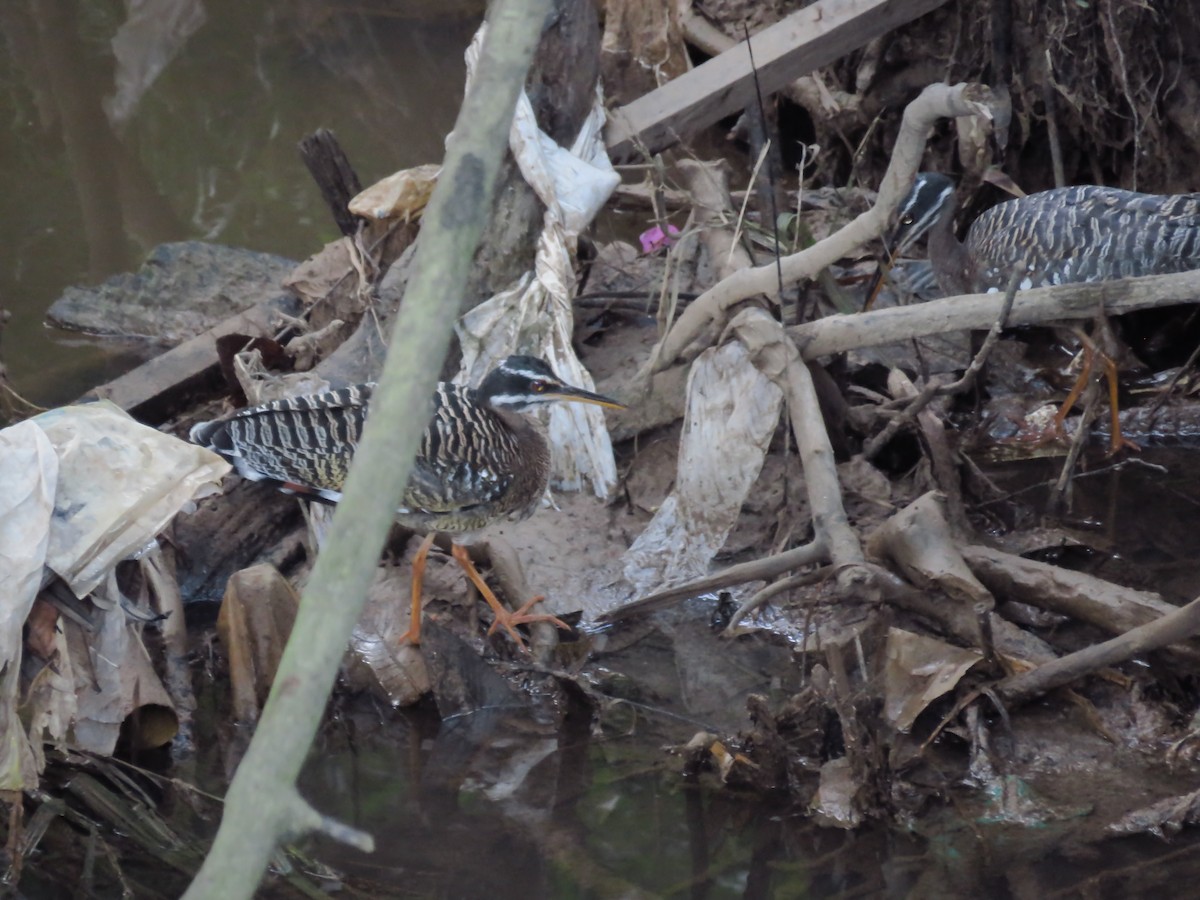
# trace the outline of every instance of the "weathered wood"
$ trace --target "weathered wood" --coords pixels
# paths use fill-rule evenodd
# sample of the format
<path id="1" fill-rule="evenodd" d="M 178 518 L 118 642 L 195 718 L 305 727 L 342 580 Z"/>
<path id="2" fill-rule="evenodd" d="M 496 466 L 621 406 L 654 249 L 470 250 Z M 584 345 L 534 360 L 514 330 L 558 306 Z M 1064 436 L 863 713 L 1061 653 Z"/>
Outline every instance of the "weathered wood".
<path id="1" fill-rule="evenodd" d="M 82 400 L 107 399 L 144 421 L 155 424 L 167 418 L 183 401 L 185 392 L 217 374 L 219 363 L 215 340 L 224 335 L 238 333 L 254 335 L 273 336 L 278 313 L 296 317 L 301 311 L 301 301 L 290 295 L 280 295 L 264 301 L 152 359 L 122 376 L 85 394 Z"/>
<path id="2" fill-rule="evenodd" d="M 298 145 L 299 152 L 330 210 L 335 222 L 343 235 L 352 235 L 357 231 L 359 219 L 348 210 L 348 202 L 363 190 L 361 184 L 348 158 L 332 132 L 322 127 L 302 138 Z"/>
<path id="3" fill-rule="evenodd" d="M 828 64 L 877 37 L 944 4 L 947 0 L 820 0 L 750 37 L 763 94 L 773 94 L 795 79 Z M 651 152 L 658 152 L 697 130 L 754 103 L 755 86 L 745 40 L 684 75 L 613 112 L 605 143 L 615 158 L 628 158 L 642 144 Z"/>

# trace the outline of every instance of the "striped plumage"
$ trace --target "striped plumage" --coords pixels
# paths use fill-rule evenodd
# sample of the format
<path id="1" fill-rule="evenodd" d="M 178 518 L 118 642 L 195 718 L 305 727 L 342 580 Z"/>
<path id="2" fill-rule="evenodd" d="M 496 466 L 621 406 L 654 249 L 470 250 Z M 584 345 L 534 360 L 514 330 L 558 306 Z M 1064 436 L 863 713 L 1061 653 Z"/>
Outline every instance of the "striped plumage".
<path id="1" fill-rule="evenodd" d="M 1185 271 L 1200 268 L 1200 194 L 1152 195 L 1099 186 L 1078 186 L 1049 190 L 1002 203 L 984 212 L 970 225 L 965 242 L 958 242 L 954 232 L 955 197 L 953 181 L 938 173 L 920 173 L 901 207 L 892 245 L 897 255 L 928 230 L 929 255 L 942 290 L 949 295 L 1004 290 L 1015 266 L 1029 266 L 1029 277 L 1019 285 L 1024 288 Z"/>
<path id="2" fill-rule="evenodd" d="M 427 557 L 436 533 L 464 534 L 505 517 L 524 518 L 537 509 L 545 491 L 550 468 L 549 448 L 539 425 L 522 414 L 537 404 L 556 401 L 575 401 L 621 408 L 615 401 L 562 382 L 542 359 L 526 356 L 510 356 L 489 373 L 476 390 L 444 382 L 437 385 L 417 457 L 396 517 L 401 524 L 426 533 L 412 561 L 413 581 L 409 627 L 400 640 L 420 643 L 421 589 Z M 228 458 L 244 478 L 270 481 L 281 489 L 330 503 L 337 503 L 368 415 L 374 385 L 366 384 L 310 396 L 286 399 L 243 410 L 226 419 L 198 424 L 190 432 L 191 440 Z M 454 543 L 450 551 L 494 613 L 493 630 L 502 626 L 518 646 L 524 647 L 517 625 L 545 621 L 564 629 L 570 627 L 554 616 L 529 612 L 543 597 L 535 597 L 514 612 L 507 609 L 483 580 L 463 547 Z"/>
<path id="3" fill-rule="evenodd" d="M 536 404 L 562 399 L 618 406 L 610 399 L 564 384 L 542 359 L 516 355 L 501 362 L 475 390 L 450 383 L 438 383 L 432 402 L 432 410 L 397 518 L 400 523 L 420 531 L 455 533 L 471 532 L 503 517 L 525 518 L 535 510 L 544 493 L 550 468 L 549 448 L 539 425 L 522 413 Z M 280 400 L 241 411 L 226 419 L 196 425 L 190 438 L 227 458 L 244 478 L 270 481 L 282 489 L 336 504 L 370 409 L 372 383 L 307 396 Z"/>

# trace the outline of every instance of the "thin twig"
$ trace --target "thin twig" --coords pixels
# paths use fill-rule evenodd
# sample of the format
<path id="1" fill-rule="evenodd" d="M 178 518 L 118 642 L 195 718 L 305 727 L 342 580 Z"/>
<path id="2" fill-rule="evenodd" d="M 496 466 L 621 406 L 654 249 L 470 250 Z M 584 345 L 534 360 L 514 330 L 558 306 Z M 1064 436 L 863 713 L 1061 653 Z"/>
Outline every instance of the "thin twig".
<path id="1" fill-rule="evenodd" d="M 763 95 L 757 67 L 754 59 L 748 26 L 743 21 L 743 30 L 755 89 L 761 132 L 765 139 L 761 158 L 765 159 L 772 145 L 772 141 L 769 135 Z M 770 232 L 774 240 L 774 255 L 781 311 L 783 307 L 784 284 L 781 263 L 781 252 L 778 231 L 778 210 L 776 204 L 776 187 L 771 168 L 768 164 L 767 171 L 772 224 Z M 757 176 L 757 167 L 751 178 L 751 187 Z"/>
<path id="2" fill-rule="evenodd" d="M 828 578 L 836 569 L 832 566 L 824 566 L 814 571 L 795 575 L 779 580 L 757 591 L 734 612 L 721 636 L 733 637 L 738 635 L 737 627 L 739 622 L 752 612 L 764 605 L 775 596 L 799 587 L 815 584 Z"/>
<path id="3" fill-rule="evenodd" d="M 1003 331 L 1014 302 L 1018 283 L 1025 270 L 1018 266 L 1014 271 L 1007 286 L 1003 305 L 997 318 L 988 333 L 982 345 L 961 377 L 948 385 L 940 385 L 932 380 L 927 380 L 916 397 L 909 401 L 903 412 L 890 420 L 882 431 L 869 441 L 862 453 L 867 460 L 874 459 L 901 428 L 913 422 L 921 411 L 937 396 L 956 395 L 970 390 Z"/>

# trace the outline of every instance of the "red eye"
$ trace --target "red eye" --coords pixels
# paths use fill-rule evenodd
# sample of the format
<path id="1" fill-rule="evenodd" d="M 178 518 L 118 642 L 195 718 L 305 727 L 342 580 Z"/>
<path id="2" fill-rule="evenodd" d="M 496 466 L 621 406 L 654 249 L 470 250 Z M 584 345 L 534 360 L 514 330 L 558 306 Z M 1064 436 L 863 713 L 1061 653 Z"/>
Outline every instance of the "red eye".
<path id="1" fill-rule="evenodd" d="M 531 390 L 535 393 L 543 393 L 546 389 L 546 384 L 542 381 L 533 381 L 531 384 Z"/>

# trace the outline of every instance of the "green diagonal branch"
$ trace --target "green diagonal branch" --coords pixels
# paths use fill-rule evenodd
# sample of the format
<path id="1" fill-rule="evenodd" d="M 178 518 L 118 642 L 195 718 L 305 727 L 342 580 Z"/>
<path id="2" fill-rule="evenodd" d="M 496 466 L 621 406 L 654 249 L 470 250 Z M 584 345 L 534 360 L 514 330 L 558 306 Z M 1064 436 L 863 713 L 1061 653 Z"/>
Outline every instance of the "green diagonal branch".
<path id="1" fill-rule="evenodd" d="M 428 404 L 451 335 L 452 318 L 487 217 L 518 94 L 550 8 L 550 0 L 495 0 L 489 15 L 489 28 L 472 87 L 464 100 L 440 178 L 424 217 L 414 274 L 397 317 L 392 344 L 372 404 L 372 412 L 332 524 L 330 538 L 317 561 L 254 739 L 230 786 L 222 823 L 209 856 L 185 896 L 189 900 L 251 897 L 279 841 L 304 827 L 305 817 L 295 816 L 295 782 L 318 726 L 351 630 L 359 617 L 389 527 L 407 481 L 427 416 Z"/>

